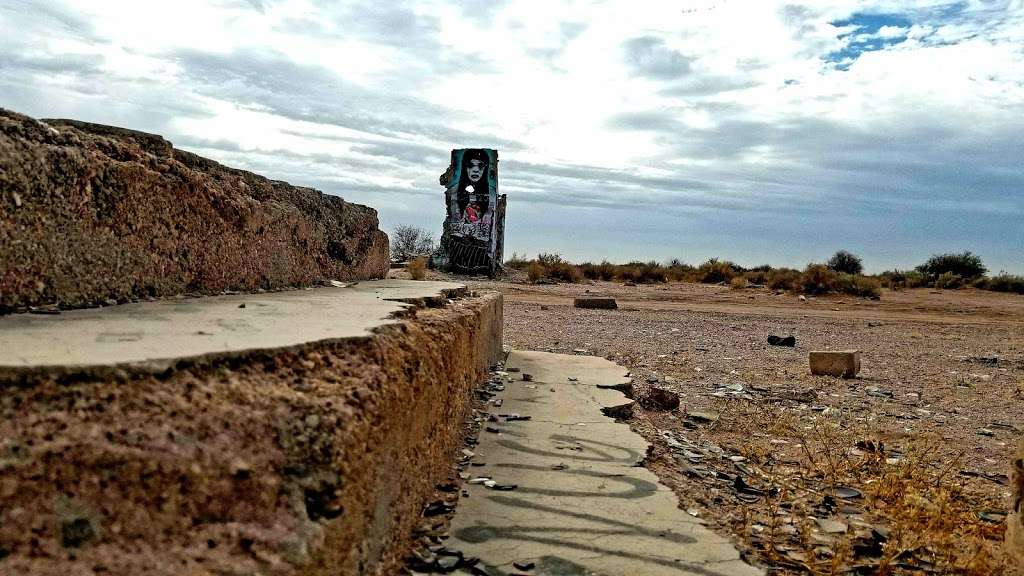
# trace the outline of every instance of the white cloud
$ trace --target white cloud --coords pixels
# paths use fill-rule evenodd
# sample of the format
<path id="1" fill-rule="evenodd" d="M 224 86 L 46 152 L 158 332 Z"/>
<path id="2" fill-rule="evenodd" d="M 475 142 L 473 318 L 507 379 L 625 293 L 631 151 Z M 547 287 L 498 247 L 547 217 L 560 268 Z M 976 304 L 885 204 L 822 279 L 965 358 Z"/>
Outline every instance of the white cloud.
<path id="1" fill-rule="evenodd" d="M 815 257 L 816 237 L 845 231 L 838 241 L 879 257 L 876 267 L 905 264 L 872 242 L 906 242 L 911 257 L 937 250 L 969 248 L 989 255 L 994 267 L 1020 268 L 1024 178 L 1016 167 L 1024 138 L 1024 2 L 852 0 L 651 3 L 569 0 L 538 5 L 529 1 L 448 3 L 432 0 L 375 4 L 297 0 L 68 3 L 16 0 L 0 8 L 0 105 L 40 117 L 69 116 L 163 133 L 178 144 L 227 162 L 374 204 L 387 224 L 408 220 L 433 228 L 443 211 L 436 179 L 452 146 L 495 146 L 505 160 L 502 185 L 511 197 L 510 249 L 559 249 L 531 243 L 558 238 L 584 258 L 706 257 L 712 239 L 687 237 L 708 222 L 745 226 L 761 235 L 720 245 L 758 255 L 776 239 L 798 235 L 804 242 L 779 244 L 781 264 Z M 610 245 L 599 228 L 618 218 L 636 222 L 664 253 L 654 254 L 629 233 Z M 548 212 L 560 205 L 574 225 L 559 237 Z M 831 227 L 821 215 L 840 211 L 860 225 Z M 916 230 L 949 229 L 953 247 Z M 957 227 L 982 218 L 976 239 Z M 758 224 L 769 219 L 793 230 L 766 229 Z"/>

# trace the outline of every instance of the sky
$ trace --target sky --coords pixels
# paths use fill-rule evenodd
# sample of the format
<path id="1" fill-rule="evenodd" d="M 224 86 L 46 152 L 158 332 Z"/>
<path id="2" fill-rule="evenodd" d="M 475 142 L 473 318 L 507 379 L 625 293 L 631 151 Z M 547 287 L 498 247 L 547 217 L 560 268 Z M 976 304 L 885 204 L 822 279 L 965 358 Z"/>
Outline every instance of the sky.
<path id="1" fill-rule="evenodd" d="M 382 2 L 320 0 L 124 1 L 0 0 L 0 106 L 39 118 L 74 118 L 162 134 L 177 147 L 274 178 L 316 188 L 377 209 L 385 232 L 403 223 L 440 233 L 445 210 L 439 179 L 452 148 L 489 147 L 499 150 L 499 191 L 508 195 L 506 255 L 557 252 L 574 261 L 681 260 L 696 264 L 715 256 L 747 265 L 803 266 L 845 248 L 863 257 L 868 272 L 914 267 L 933 253 L 973 250 L 994 271 L 1024 272 L 1024 0 L 958 1 L 835 0 L 776 2 L 771 0 L 577 1 L 490 0 Z"/>

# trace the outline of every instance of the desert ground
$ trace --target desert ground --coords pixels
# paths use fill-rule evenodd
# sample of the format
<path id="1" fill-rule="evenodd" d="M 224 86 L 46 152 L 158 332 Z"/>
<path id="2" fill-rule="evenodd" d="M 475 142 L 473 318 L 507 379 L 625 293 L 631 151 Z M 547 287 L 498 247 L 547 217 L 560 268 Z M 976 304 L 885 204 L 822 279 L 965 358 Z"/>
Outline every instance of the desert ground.
<path id="1" fill-rule="evenodd" d="M 633 396 L 639 403 L 628 423 L 653 444 L 644 463 L 676 491 L 683 508 L 734 540 L 746 557 L 776 574 L 1003 573 L 1004 565 L 999 546 L 1011 490 L 1008 466 L 1024 425 L 1020 408 L 1024 376 L 1024 296 L 970 290 L 884 290 L 880 301 L 843 296 L 801 297 L 760 288 L 735 290 L 727 286 L 680 283 L 637 285 L 592 281 L 576 284 L 531 284 L 515 273 L 500 280 L 458 278 L 430 272 L 430 278 L 466 280 L 474 290 L 499 290 L 504 296 L 505 343 L 517 349 L 600 355 L 629 368 L 634 381 Z M 863 368 L 854 380 L 810 375 L 808 350 L 860 349 Z M 618 299 L 618 310 L 575 309 L 573 297 L 610 296 Z M 680 407 L 668 411 L 650 398 L 654 387 L 679 394 Z M 768 335 L 796 336 L 794 348 L 767 345 Z"/>

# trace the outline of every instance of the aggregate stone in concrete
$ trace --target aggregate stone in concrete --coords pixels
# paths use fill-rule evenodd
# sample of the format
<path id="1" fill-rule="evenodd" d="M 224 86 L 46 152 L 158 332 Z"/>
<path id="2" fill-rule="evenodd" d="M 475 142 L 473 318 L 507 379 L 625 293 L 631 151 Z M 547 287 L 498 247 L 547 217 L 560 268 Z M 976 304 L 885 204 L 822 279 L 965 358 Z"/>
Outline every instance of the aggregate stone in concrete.
<path id="1" fill-rule="evenodd" d="M 513 351 L 506 366 L 532 375 L 532 381 L 514 380 L 505 384 L 502 407 L 493 409 L 495 414 L 518 414 L 531 419 L 491 423 L 500 433 L 482 434 L 473 460 L 486 465 L 472 467 L 472 474 L 491 477 L 501 485 L 516 484 L 514 491 L 496 491 L 483 484 L 465 484 L 469 496 L 460 500 L 446 545 L 480 559 L 488 574 L 519 573 L 513 562 L 536 564 L 531 574 L 674 575 L 755 575 L 763 572 L 742 562 L 736 549 L 725 539 L 708 530 L 699 520 L 679 509 L 676 497 L 652 472 L 639 465 L 649 445 L 626 425 L 603 415 L 601 409 L 629 402 L 615 387 L 628 383 L 625 369 L 598 357 Z"/>
<path id="2" fill-rule="evenodd" d="M 76 370 L 107 366 L 161 369 L 171 362 L 186 358 L 229 355 L 252 350 L 276 349 L 327 340 L 366 336 L 374 328 L 393 321 L 393 315 L 414 304 L 421 304 L 465 292 L 465 286 L 451 283 L 394 280 L 362 281 L 348 286 L 256 294 L 233 295 L 127 304 L 105 308 L 66 311 L 58 315 L 36 315 L 22 314 L 0 317 L 0 374 L 32 369 Z"/>

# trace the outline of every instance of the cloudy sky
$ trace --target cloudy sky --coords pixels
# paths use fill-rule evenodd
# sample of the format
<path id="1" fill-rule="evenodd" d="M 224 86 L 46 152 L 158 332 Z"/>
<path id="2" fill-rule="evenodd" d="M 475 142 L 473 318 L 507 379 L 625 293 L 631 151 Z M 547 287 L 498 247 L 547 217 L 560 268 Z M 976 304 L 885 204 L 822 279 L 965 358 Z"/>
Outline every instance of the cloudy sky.
<path id="1" fill-rule="evenodd" d="M 863 256 L 869 271 L 913 266 L 934 252 L 973 250 L 994 270 L 1024 271 L 1024 0 L 960 1 L 826 0 L 800 3 L 763 0 L 581 1 L 340 2 L 323 0 L 117 1 L 3 0 L 0 11 L 0 106 L 38 117 L 70 117 L 160 133 L 182 149 L 378 208 L 385 231 L 402 222 L 438 231 L 445 212 L 438 179 L 453 147 L 494 147 L 500 151 L 500 190 L 509 196 L 507 252 L 555 251 L 575 260 L 683 259 L 694 264 L 716 255 L 745 264 L 804 265 L 845 247 Z"/>

